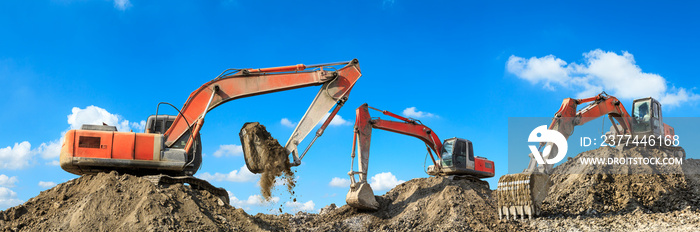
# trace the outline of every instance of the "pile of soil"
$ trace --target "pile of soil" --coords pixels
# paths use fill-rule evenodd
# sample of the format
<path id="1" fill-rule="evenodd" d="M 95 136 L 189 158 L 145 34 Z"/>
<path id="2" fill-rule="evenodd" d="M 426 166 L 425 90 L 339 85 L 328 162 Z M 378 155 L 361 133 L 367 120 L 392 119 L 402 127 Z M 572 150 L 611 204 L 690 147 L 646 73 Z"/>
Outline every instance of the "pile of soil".
<path id="1" fill-rule="evenodd" d="M 239 134 L 244 153 L 245 161 L 248 169 L 254 173 L 261 173 L 261 178 L 259 183 L 261 187 L 261 194 L 267 200 L 271 200 L 271 191 L 274 187 L 278 177 L 283 176 L 289 193 L 293 195 L 294 193 L 293 189 L 296 185 L 294 175 L 291 169 L 288 153 L 284 147 L 280 145 L 278 141 L 272 137 L 265 127 L 257 122 L 250 122 L 244 124 Z"/>
<path id="2" fill-rule="evenodd" d="M 201 231 L 238 231 L 402 231 L 406 230 L 421 231 L 493 231 L 523 229 L 519 224 L 498 223 L 495 211 L 495 202 L 492 198 L 488 183 L 477 180 L 452 180 L 441 177 L 420 178 L 411 180 L 396 187 L 382 196 L 375 196 L 380 204 L 379 211 L 359 211 L 349 206 L 324 208 L 321 214 L 298 213 L 294 215 L 286 214 L 275 215 L 261 214 L 250 216 L 242 210 L 226 204 L 217 197 L 205 191 L 193 189 L 186 185 L 177 184 L 164 188 L 158 187 L 145 179 L 127 174 L 121 175 L 115 172 L 84 176 L 67 182 L 45 191 L 23 204 L 0 213 L 0 230 L 44 231 L 53 230 L 86 231 Z"/>
<path id="3" fill-rule="evenodd" d="M 620 174 L 601 167 L 575 167 L 574 162 L 583 157 L 611 157 L 620 155 L 650 157 L 662 155 L 673 156 L 672 152 L 650 148 L 617 150 L 612 148 L 601 148 L 583 153 L 555 168 L 549 195 L 545 202 L 542 216 L 532 220 L 512 221 L 498 220 L 495 193 L 485 181 L 470 179 L 452 179 L 441 177 L 417 178 L 399 185 L 382 196 L 374 196 L 380 205 L 378 211 L 361 211 L 347 205 L 337 208 L 333 205 L 325 207 L 318 214 L 301 212 L 294 214 L 259 214 L 252 216 L 242 210 L 229 205 L 207 191 L 193 189 L 187 185 L 177 184 L 159 188 L 144 178 L 115 172 L 84 176 L 67 182 L 45 191 L 21 205 L 0 212 L 0 231 L 206 231 L 517 231 L 570 229 L 580 231 L 679 230 L 700 230 L 700 160 L 686 159 L 679 170 L 655 170 L 660 171 L 680 171 L 680 174 Z M 565 174 L 574 167 L 582 174 Z M 635 173 L 635 167 L 628 169 L 628 173 Z"/>
<path id="4" fill-rule="evenodd" d="M 428 178 L 417 178 L 399 185 L 382 196 L 375 196 L 380 205 L 379 210 L 375 211 L 361 211 L 346 205 L 336 209 L 332 207 L 323 209 L 319 215 L 300 213 L 290 218 L 290 230 L 295 231 L 512 231 L 524 229 L 518 224 L 497 223 L 496 204 L 491 194 L 488 183 L 484 181 L 467 179 L 461 180 L 452 180 L 442 177 L 430 177 Z"/>
<path id="5" fill-rule="evenodd" d="M 85 176 L 63 183 L 43 192 L 21 205 L 0 212 L 0 231 L 54 231 L 58 230 L 73 231 L 204 231 L 276 230 L 276 228 L 248 215 L 241 209 L 237 209 L 225 203 L 215 196 L 206 191 L 192 189 L 188 186 L 180 184 L 172 185 L 166 188 L 160 188 L 145 179 L 127 174 L 121 175 L 115 172 Z"/>
<path id="6" fill-rule="evenodd" d="M 683 172 L 698 172 L 693 166 L 697 163 L 694 159 L 684 160 L 683 166 L 679 165 L 581 165 L 581 159 L 592 158 L 619 158 L 623 157 L 640 158 L 685 158 L 685 153 L 680 149 L 672 149 L 656 147 L 629 147 L 622 149 L 603 147 L 598 149 L 587 151 L 580 154 L 555 168 L 551 177 L 552 185 L 542 207 L 545 214 L 554 215 L 570 215 L 631 212 L 639 208 L 646 212 L 666 212 L 683 209 L 689 206 L 697 207 L 700 198 L 693 189 L 697 182 L 689 180 Z"/>

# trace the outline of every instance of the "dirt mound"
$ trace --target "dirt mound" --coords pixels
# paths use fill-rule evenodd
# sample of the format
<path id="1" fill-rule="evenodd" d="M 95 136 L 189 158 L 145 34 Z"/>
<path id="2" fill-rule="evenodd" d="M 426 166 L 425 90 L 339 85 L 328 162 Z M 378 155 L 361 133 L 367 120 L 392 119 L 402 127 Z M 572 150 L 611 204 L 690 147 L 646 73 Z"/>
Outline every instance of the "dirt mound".
<path id="1" fill-rule="evenodd" d="M 40 194 L 21 205 L 0 212 L 0 230 L 9 231 L 54 231 L 59 230 L 80 231 L 194 231 L 277 230 L 272 226 L 246 214 L 242 209 L 237 209 L 225 203 L 215 196 L 206 191 L 194 190 L 188 186 L 177 184 L 161 189 L 145 179 L 127 174 L 123 175 L 112 172 L 84 176 L 61 184 Z"/>
<path id="2" fill-rule="evenodd" d="M 685 158 L 684 151 L 655 147 L 638 147 L 619 149 L 608 147 L 603 147 L 598 149 L 587 151 L 580 154 L 555 168 L 551 176 L 552 186 L 547 197 L 543 203 L 543 210 L 545 214 L 554 215 L 567 215 L 590 214 L 617 212 L 631 212 L 638 208 L 652 212 L 665 212 L 683 209 L 689 206 L 697 207 L 700 199 L 696 191 L 692 189 L 696 182 L 689 183 L 684 172 L 692 172 L 695 161 L 686 159 L 683 166 L 679 165 L 582 165 L 580 160 L 590 158 L 661 158 Z"/>
<path id="3" fill-rule="evenodd" d="M 514 231 L 571 229 L 586 231 L 610 230 L 623 231 L 645 229 L 654 230 L 683 229 L 696 230 L 700 221 L 700 160 L 687 159 L 679 170 L 658 170 L 652 167 L 652 171 L 680 171 L 682 174 L 635 174 L 635 167 L 617 170 L 603 167 L 577 167 L 572 163 L 583 157 L 615 157 L 620 155 L 645 157 L 670 156 L 672 152 L 662 150 L 630 148 L 621 151 L 613 148 L 603 148 L 585 152 L 555 168 L 552 178 L 553 185 L 544 204 L 544 215 L 533 220 L 519 221 L 498 220 L 495 194 L 484 181 L 469 179 L 453 180 L 442 177 L 417 178 L 399 185 L 382 196 L 375 196 L 381 207 L 376 211 L 361 211 L 347 205 L 337 208 L 333 205 L 323 208 L 319 214 L 304 213 L 275 215 L 265 214 L 249 215 L 241 209 L 233 207 L 206 191 L 193 189 L 189 185 L 176 184 L 160 188 L 143 178 L 115 172 L 84 176 L 67 182 L 45 191 L 21 205 L 0 212 L 0 231 L 273 231 Z M 573 167 L 584 174 L 567 174 Z M 644 228 L 640 228 L 640 222 L 646 223 Z"/>
<path id="4" fill-rule="evenodd" d="M 382 196 L 375 196 L 380 205 L 379 211 L 360 211 L 347 205 L 336 209 L 332 207 L 324 209 L 320 215 L 308 214 L 297 214 L 290 218 L 291 224 L 291 230 L 346 231 L 491 231 L 516 230 L 520 228 L 517 224 L 503 224 L 497 222 L 495 203 L 491 197 L 491 192 L 487 182 L 476 180 L 452 180 L 442 177 L 431 177 L 427 178 L 417 178 L 399 185 Z"/>
<path id="5" fill-rule="evenodd" d="M 294 174 L 291 170 L 291 165 L 289 159 L 288 153 L 284 147 L 280 145 L 278 141 L 272 137 L 265 127 L 257 122 L 250 122 L 244 124 L 239 134 L 244 153 L 246 164 L 249 170 L 254 173 L 261 173 L 260 183 L 262 196 L 268 201 L 271 196 L 271 191 L 277 181 L 277 177 L 284 176 L 286 186 L 290 194 L 294 194 L 295 181 Z"/>

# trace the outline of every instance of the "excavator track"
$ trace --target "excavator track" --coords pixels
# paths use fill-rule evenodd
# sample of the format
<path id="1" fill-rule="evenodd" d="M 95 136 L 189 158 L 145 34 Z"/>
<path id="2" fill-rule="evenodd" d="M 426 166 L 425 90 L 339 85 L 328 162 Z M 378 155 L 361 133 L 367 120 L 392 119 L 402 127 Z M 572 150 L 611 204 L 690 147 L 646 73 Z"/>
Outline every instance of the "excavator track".
<path id="1" fill-rule="evenodd" d="M 480 178 L 476 176 L 468 175 L 447 175 L 443 177 L 450 179 L 448 180 L 469 180 L 473 182 L 481 183 L 486 184 L 489 189 L 490 187 L 487 181 L 485 181 Z"/>
<path id="2" fill-rule="evenodd" d="M 217 196 L 227 204 L 230 204 L 230 200 L 227 192 L 224 188 L 216 187 L 212 185 L 208 182 L 204 180 L 190 176 L 179 176 L 175 177 L 166 175 L 159 174 L 161 175 L 154 175 L 144 176 L 142 177 L 150 181 L 157 186 L 167 186 L 178 183 L 183 184 L 187 183 L 194 188 L 201 189 L 205 190 Z"/>

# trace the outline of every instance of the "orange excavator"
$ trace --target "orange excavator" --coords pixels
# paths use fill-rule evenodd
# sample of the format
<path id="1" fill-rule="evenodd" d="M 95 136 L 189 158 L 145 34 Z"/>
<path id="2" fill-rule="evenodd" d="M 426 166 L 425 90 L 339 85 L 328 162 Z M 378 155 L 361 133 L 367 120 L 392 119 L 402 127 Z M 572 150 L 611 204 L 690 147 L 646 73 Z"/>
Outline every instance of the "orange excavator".
<path id="1" fill-rule="evenodd" d="M 218 106 L 235 99 L 312 86 L 321 86 L 321 88 L 284 147 L 293 157 L 293 166 L 298 166 L 301 162 L 297 146 L 335 105 L 320 131 L 327 126 L 347 99 L 352 88 L 361 75 L 359 62 L 355 59 L 348 62 L 332 63 L 306 66 L 302 64 L 280 67 L 253 69 L 227 69 L 214 79 L 206 83 L 191 93 L 181 110 L 168 103 L 159 103 L 155 114 L 148 117 L 145 133 L 120 132 L 114 126 L 102 125 L 84 125 L 78 130 L 71 130 L 66 133 L 60 155 L 60 165 L 66 171 L 79 175 L 110 171 L 114 170 L 141 175 L 159 175 L 158 181 L 183 182 L 208 185 L 200 180 L 192 177 L 198 170 L 202 161 L 201 143 L 199 133 L 202 128 L 206 114 Z M 170 105 L 178 111 L 178 115 L 158 115 L 160 104 Z M 323 133 L 317 133 L 315 139 Z"/>
<path id="2" fill-rule="evenodd" d="M 591 121 L 601 116 L 607 115 L 612 123 L 610 131 L 606 133 L 606 137 L 619 135 L 642 136 L 653 136 L 657 138 L 672 138 L 675 133 L 673 127 L 663 123 L 661 104 L 655 99 L 650 97 L 633 100 L 632 117 L 619 100 L 603 92 L 597 96 L 581 99 L 565 98 L 560 109 L 556 112 L 548 129 L 558 131 L 567 139 L 572 135 L 575 127 Z M 515 219 L 519 216 L 523 220 L 526 215 L 530 218 L 539 215 L 542 201 L 546 198 L 550 186 L 549 175 L 552 171 L 553 164 L 538 164 L 535 158 L 531 152 L 529 166 L 521 173 L 504 175 L 499 180 L 497 188 L 498 208 L 499 218 Z M 545 160 L 558 153 L 558 147 L 552 142 L 541 142 L 539 146 L 540 155 L 545 147 L 552 147 L 547 157 L 541 157 Z M 591 103 L 577 111 L 578 106 L 587 102 Z"/>
<path id="3" fill-rule="evenodd" d="M 442 142 L 434 131 L 417 120 L 400 116 L 390 112 L 377 109 L 369 106 L 365 103 L 356 109 L 356 119 L 354 129 L 353 147 L 351 155 L 352 159 L 351 171 L 348 173 L 351 181 L 350 189 L 346 197 L 347 204 L 359 209 L 377 210 L 379 205 L 367 180 L 369 153 L 372 129 L 379 129 L 414 137 L 419 139 L 425 143 L 427 151 L 434 165 L 429 166 L 427 173 L 434 176 L 446 176 L 452 178 L 458 177 L 465 178 L 483 178 L 494 177 L 495 163 L 483 157 L 474 156 L 472 142 L 468 140 L 454 137 Z M 371 117 L 368 109 L 376 110 L 401 121 L 394 121 Z M 357 147 L 359 155 L 358 159 L 359 171 L 353 171 Z M 359 175 L 359 181 L 355 180 L 355 175 Z M 437 157 L 437 161 L 433 155 L 433 151 Z"/>

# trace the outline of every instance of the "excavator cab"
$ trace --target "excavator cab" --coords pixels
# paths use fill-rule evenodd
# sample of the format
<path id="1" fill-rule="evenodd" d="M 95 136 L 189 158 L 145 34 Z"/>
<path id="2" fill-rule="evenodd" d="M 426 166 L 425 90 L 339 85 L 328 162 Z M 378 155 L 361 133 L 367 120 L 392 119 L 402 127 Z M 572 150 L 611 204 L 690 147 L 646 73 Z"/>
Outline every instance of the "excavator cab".
<path id="1" fill-rule="evenodd" d="M 469 175 L 481 178 L 494 177 L 494 162 L 482 157 L 475 157 L 474 155 L 472 142 L 468 140 L 454 137 L 454 138 L 446 139 L 443 143 L 440 162 L 441 166 L 439 169 L 432 165 L 428 167 L 428 174 L 445 176 L 450 175 Z"/>
<path id="2" fill-rule="evenodd" d="M 176 117 L 177 116 L 169 115 L 150 115 L 146 121 L 146 125 L 145 129 L 146 133 L 156 133 L 163 134 L 170 128 L 174 121 Z"/>
<path id="3" fill-rule="evenodd" d="M 654 98 L 649 97 L 635 100 L 634 99 L 632 113 L 633 123 L 633 131 L 635 131 L 635 134 L 644 135 L 648 135 L 661 136 L 666 134 L 664 130 L 665 125 L 662 119 L 661 104 Z"/>

